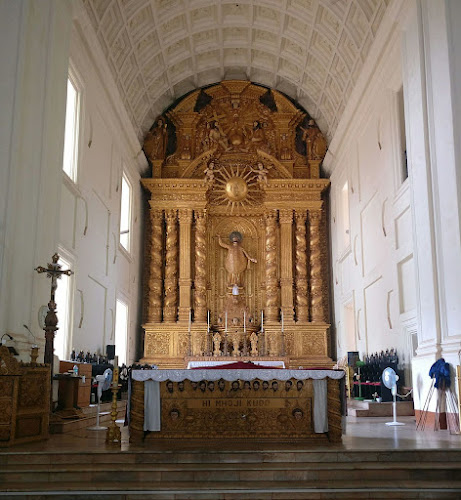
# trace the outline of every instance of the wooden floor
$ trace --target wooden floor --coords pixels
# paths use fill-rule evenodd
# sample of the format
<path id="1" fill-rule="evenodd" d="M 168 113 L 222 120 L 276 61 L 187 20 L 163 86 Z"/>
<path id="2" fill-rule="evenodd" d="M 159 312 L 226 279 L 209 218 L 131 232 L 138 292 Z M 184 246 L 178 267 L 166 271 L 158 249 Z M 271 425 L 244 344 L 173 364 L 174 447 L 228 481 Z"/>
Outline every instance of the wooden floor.
<path id="1" fill-rule="evenodd" d="M 71 433 L 52 436 L 48 442 L 18 446 L 0 451 L 0 500 L 7 498 L 48 499 L 142 500 L 147 499 L 289 499 L 404 499 L 408 498 L 461 499 L 461 437 L 445 431 L 416 431 L 414 417 L 399 417 L 405 426 L 392 428 L 384 424 L 390 418 L 348 418 L 342 444 L 317 446 L 311 443 L 255 442 L 173 442 L 131 446 L 126 428 L 122 429 L 122 446 L 105 444 L 105 432 L 81 429 Z"/>

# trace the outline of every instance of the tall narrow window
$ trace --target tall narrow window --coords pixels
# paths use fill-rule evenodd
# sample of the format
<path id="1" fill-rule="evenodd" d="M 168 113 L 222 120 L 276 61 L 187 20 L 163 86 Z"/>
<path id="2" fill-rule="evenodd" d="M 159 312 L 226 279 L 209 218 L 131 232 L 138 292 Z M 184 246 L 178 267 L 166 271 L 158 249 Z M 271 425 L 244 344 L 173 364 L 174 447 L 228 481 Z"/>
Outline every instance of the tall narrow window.
<path id="1" fill-rule="evenodd" d="M 404 102 L 403 87 L 401 87 L 397 94 L 398 119 L 399 139 L 400 158 L 401 172 L 401 177 L 402 183 L 408 176 L 407 152 L 406 143 L 405 118 L 404 106 Z"/>
<path id="2" fill-rule="evenodd" d="M 127 349 L 128 327 L 128 306 L 121 300 L 117 299 L 116 304 L 115 338 L 115 353 L 118 358 L 119 365 L 126 364 L 127 358 Z"/>
<path id="3" fill-rule="evenodd" d="M 120 243 L 126 251 L 130 252 L 131 234 L 131 211 L 132 189 L 124 173 L 122 177 L 121 190 L 121 202 L 120 225 Z"/>
<path id="4" fill-rule="evenodd" d="M 76 87 L 69 77 L 67 85 L 67 97 L 66 110 L 65 131 L 63 161 L 63 169 L 64 171 L 72 181 L 76 182 L 77 178 L 78 141 L 79 131 L 79 93 Z"/>
<path id="5" fill-rule="evenodd" d="M 55 295 L 55 300 L 57 305 L 58 327 L 54 342 L 54 349 L 55 353 L 61 360 L 66 359 L 70 359 L 70 348 L 69 343 L 71 336 L 72 300 L 72 276 L 62 275 L 58 282 L 58 284 Z M 68 269 L 72 267 L 70 262 L 61 257 L 58 262 L 62 267 L 62 269 Z"/>

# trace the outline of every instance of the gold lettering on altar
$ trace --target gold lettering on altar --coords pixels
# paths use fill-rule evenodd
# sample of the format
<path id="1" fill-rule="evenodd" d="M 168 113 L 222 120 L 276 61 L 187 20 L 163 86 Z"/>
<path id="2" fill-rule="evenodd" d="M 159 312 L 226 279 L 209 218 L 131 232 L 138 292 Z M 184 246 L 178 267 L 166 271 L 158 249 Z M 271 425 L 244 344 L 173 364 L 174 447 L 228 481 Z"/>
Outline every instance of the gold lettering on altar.
<path id="1" fill-rule="evenodd" d="M 185 368 L 190 361 L 284 361 L 287 367 L 331 366 L 329 329 L 328 256 L 324 199 L 330 181 L 320 178 L 320 166 L 326 150 L 325 139 L 313 120 L 281 93 L 244 81 L 223 82 L 189 94 L 164 115 L 157 118 L 144 143 L 144 151 L 152 167 L 152 178 L 142 180 L 143 186 L 150 195 L 144 270 L 144 356 L 141 362 L 154 363 L 161 368 Z"/>
<path id="2" fill-rule="evenodd" d="M 225 398 L 220 399 L 186 399 L 187 408 L 192 409 L 230 409 L 241 408 L 239 409 L 248 408 L 284 408 L 286 405 L 285 400 L 280 398 L 261 398 L 255 399 L 251 398 L 247 399 Z"/>

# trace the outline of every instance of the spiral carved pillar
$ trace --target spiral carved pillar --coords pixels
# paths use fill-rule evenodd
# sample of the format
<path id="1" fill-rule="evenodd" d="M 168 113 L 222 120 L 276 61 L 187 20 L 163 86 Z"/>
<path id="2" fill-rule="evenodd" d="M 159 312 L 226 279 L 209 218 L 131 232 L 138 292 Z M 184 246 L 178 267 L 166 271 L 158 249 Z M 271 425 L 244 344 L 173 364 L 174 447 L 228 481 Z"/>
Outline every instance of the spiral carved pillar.
<path id="1" fill-rule="evenodd" d="M 266 294 L 265 315 L 268 321 L 278 321 L 278 294 L 277 271 L 277 257 L 276 253 L 277 248 L 276 241 L 277 219 L 277 210 L 271 210 L 265 214 L 265 242 L 266 264 Z"/>
<path id="2" fill-rule="evenodd" d="M 281 308 L 285 321 L 293 321 L 294 317 L 293 298 L 293 281 L 292 258 L 292 239 L 293 211 L 290 209 L 284 209 L 279 211 L 280 230 L 280 277 L 281 299 Z"/>
<path id="3" fill-rule="evenodd" d="M 178 302 L 178 238 L 177 225 L 176 210 L 165 211 L 166 225 L 166 246 L 165 269 L 165 276 L 164 283 L 165 289 L 164 312 L 164 322 L 172 322 L 176 321 Z"/>
<path id="4" fill-rule="evenodd" d="M 192 213 L 192 209 L 181 209 L 178 211 L 179 227 L 179 306 L 178 317 L 179 321 L 188 321 L 191 310 L 191 287 L 192 283 L 191 272 L 191 235 Z"/>
<path id="5" fill-rule="evenodd" d="M 306 231 L 306 223 L 307 215 L 305 211 L 303 212 L 296 212 L 295 217 L 296 227 L 295 231 L 296 273 L 295 279 L 296 293 L 296 306 L 297 322 L 308 322 L 308 287 L 307 274 Z"/>
<path id="6" fill-rule="evenodd" d="M 206 288 L 206 210 L 201 211 L 197 210 L 195 213 L 195 276 L 194 283 L 195 287 L 194 302 L 194 313 L 196 321 L 207 321 Z"/>
<path id="7" fill-rule="evenodd" d="M 311 322 L 321 322 L 325 321 L 325 311 L 323 297 L 323 278 L 320 228 L 322 219 L 322 210 L 309 210 L 309 228 L 310 260 L 310 290 Z"/>
<path id="8" fill-rule="evenodd" d="M 150 217 L 151 227 L 150 238 L 150 256 L 149 269 L 148 294 L 148 299 L 147 322 L 151 323 L 153 322 L 157 323 L 161 322 L 162 312 L 162 229 L 163 215 L 161 210 L 150 210 Z"/>

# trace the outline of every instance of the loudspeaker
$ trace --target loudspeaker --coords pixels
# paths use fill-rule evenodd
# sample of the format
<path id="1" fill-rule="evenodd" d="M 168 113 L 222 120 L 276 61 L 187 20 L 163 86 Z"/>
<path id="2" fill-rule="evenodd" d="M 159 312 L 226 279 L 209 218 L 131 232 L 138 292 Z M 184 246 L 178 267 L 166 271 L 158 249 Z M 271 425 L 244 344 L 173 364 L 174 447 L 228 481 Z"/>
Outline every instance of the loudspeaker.
<path id="1" fill-rule="evenodd" d="M 106 355 L 109 360 L 113 360 L 115 357 L 115 345 L 106 345 Z"/>
<path id="2" fill-rule="evenodd" d="M 357 366 L 356 365 L 356 363 L 359 359 L 359 352 L 353 351 L 351 351 L 347 353 L 348 359 L 348 366 L 353 367 Z"/>

